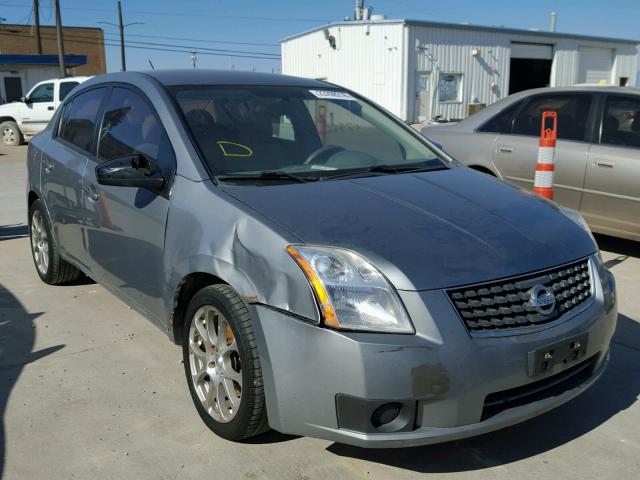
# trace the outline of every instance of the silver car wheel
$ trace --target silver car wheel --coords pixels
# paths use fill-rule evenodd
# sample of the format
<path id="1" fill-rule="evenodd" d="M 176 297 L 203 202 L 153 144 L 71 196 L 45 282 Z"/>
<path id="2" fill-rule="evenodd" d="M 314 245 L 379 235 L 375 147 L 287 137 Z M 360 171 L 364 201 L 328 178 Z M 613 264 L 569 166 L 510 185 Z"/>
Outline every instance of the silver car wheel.
<path id="1" fill-rule="evenodd" d="M 4 144 L 11 145 L 15 142 L 16 138 L 16 134 L 14 130 L 12 128 L 6 127 L 5 127 L 2 132 L 2 136 L 3 142 Z"/>
<path id="2" fill-rule="evenodd" d="M 197 310 L 192 321 L 189 332 L 189 355 L 190 379 L 200 401 L 207 412 L 216 422 L 226 423 L 232 420 L 236 415 L 240 406 L 242 394 L 242 376 L 240 355 L 234 334 L 226 318 L 218 309 L 210 305 L 204 305 Z"/>
<path id="3" fill-rule="evenodd" d="M 46 275 L 49 268 L 49 239 L 44 224 L 43 216 L 39 210 L 35 210 L 32 215 L 31 224 L 31 241 L 32 251 L 37 268 L 42 275 Z"/>

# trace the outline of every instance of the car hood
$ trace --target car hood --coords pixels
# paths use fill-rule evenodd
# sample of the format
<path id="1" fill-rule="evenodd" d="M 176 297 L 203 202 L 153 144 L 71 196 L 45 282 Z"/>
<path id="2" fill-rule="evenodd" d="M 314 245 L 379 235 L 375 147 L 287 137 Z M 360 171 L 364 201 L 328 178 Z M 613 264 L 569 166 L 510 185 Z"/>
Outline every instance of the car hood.
<path id="1" fill-rule="evenodd" d="M 10 103 L 0 104 L 0 112 L 14 112 L 18 106 L 19 102 L 8 102 Z"/>
<path id="2" fill-rule="evenodd" d="M 304 243 L 342 247 L 356 251 L 377 265 L 399 290 L 423 290 L 452 287 L 517 275 L 558 265 L 588 256 L 598 249 L 592 238 L 582 227 L 562 213 L 557 205 L 483 174 L 461 167 L 446 170 L 413 174 L 402 174 L 310 183 L 269 186 L 222 186 L 224 190 L 260 214 L 288 231 Z"/>

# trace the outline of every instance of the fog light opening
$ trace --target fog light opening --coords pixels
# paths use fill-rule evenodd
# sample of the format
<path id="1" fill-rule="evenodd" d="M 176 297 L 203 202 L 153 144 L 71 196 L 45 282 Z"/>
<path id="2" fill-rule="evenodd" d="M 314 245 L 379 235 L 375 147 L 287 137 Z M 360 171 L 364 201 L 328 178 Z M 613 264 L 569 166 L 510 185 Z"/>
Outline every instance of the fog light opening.
<path id="1" fill-rule="evenodd" d="M 380 406 L 375 409 L 371 416 L 371 422 L 374 427 L 378 428 L 391 422 L 395 420 L 398 416 L 402 407 L 402 404 L 397 402 L 390 402 L 392 403 L 387 403 Z"/>

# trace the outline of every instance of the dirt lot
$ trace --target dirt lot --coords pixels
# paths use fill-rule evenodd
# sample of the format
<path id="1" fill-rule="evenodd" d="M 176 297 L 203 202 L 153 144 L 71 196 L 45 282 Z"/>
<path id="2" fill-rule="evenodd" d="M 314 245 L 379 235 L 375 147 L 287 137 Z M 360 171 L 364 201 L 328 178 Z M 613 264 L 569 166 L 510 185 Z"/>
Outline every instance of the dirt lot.
<path id="1" fill-rule="evenodd" d="M 512 428 L 471 439 L 441 445 L 400 450 L 367 451 L 316 439 L 291 437 L 273 433 L 243 444 L 233 444 L 215 437 L 204 427 L 190 401 L 180 362 L 181 352 L 164 334 L 96 284 L 87 281 L 64 287 L 45 286 L 37 277 L 29 253 L 24 202 L 25 148 L 0 148 L 0 420 L 0 477 L 10 479 L 105 479 L 238 478 L 299 479 L 404 478 L 577 479 L 640 479 L 640 408 L 638 401 L 640 382 L 640 244 L 598 236 L 607 264 L 618 280 L 620 319 L 613 345 L 611 365 L 596 385 L 582 396 L 555 411 Z"/>

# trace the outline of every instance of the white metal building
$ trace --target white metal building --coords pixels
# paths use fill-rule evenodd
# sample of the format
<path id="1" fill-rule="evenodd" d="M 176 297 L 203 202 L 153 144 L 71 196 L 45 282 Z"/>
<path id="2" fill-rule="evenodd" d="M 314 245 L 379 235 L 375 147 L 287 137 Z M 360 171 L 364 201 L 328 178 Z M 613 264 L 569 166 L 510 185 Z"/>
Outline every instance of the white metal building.
<path id="1" fill-rule="evenodd" d="M 404 120 L 412 121 L 426 121 L 438 116 L 446 118 L 464 118 L 475 103 L 480 107 L 495 102 L 511 93 L 530 88 L 549 86 L 566 86 L 585 83 L 631 85 L 636 83 L 638 41 L 549 32 L 408 20 L 388 20 L 375 15 L 372 20 L 336 22 L 283 39 L 281 45 L 283 74 L 327 80 L 367 96 Z"/>

